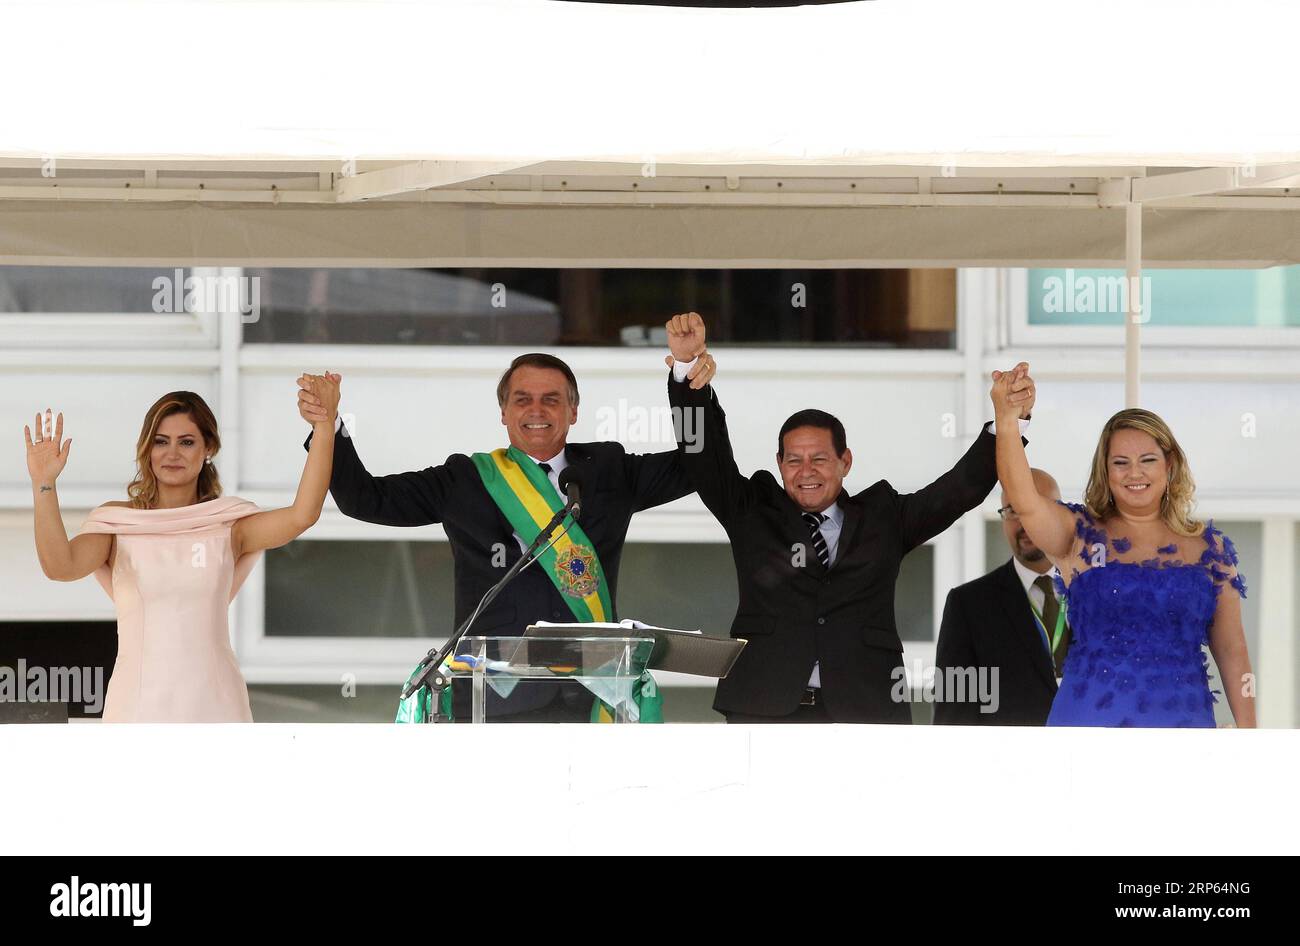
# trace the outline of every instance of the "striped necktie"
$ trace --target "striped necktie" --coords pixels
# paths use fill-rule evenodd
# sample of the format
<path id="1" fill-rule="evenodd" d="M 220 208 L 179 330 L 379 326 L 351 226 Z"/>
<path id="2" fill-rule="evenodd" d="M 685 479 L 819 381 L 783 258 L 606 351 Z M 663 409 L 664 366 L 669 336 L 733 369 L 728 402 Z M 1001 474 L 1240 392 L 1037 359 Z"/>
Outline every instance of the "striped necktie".
<path id="1" fill-rule="evenodd" d="M 813 546 L 821 563 L 826 568 L 830 568 L 830 558 L 828 546 L 819 527 L 828 517 L 824 514 L 808 512 L 802 512 L 802 517 L 807 525 L 813 542 Z"/>

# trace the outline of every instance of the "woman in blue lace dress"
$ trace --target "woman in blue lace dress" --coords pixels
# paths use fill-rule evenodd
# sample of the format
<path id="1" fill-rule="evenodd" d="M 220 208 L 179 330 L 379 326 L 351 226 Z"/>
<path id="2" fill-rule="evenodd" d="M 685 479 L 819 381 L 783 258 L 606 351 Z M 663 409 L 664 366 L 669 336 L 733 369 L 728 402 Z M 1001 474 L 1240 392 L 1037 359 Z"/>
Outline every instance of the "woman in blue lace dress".
<path id="1" fill-rule="evenodd" d="M 1241 600 L 1247 594 L 1232 542 L 1211 523 L 1193 519 L 1194 483 L 1184 454 L 1166 423 L 1154 413 L 1139 409 L 1122 410 L 1106 422 L 1097 445 L 1083 505 L 1055 503 L 1037 494 L 1015 423 L 1020 408 L 1009 401 L 1010 385 L 1028 366 L 1020 366 L 1011 373 L 994 372 L 992 396 L 998 422 L 997 460 L 1000 481 L 1026 532 L 1058 568 L 1057 588 L 1064 596 L 1074 636 L 1047 726 L 1215 727 L 1214 696 L 1210 689 L 1204 647 L 1213 654 L 1236 726 L 1255 727 L 1253 679 L 1242 626 Z"/>

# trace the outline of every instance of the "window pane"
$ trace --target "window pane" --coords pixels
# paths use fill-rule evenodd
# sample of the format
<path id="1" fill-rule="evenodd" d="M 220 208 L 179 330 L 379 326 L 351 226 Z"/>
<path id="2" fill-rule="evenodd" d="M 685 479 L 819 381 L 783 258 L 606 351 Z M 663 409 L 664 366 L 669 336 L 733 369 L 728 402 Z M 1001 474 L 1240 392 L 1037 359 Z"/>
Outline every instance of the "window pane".
<path id="1" fill-rule="evenodd" d="M 924 544 L 907 555 L 902 562 L 896 586 L 895 603 L 896 618 L 901 639 L 905 641 L 934 641 L 936 633 L 934 621 L 933 600 L 934 548 Z"/>
<path id="2" fill-rule="evenodd" d="M 1236 521 L 1215 519 L 1215 526 L 1223 531 L 1233 542 L 1238 554 L 1239 561 L 1238 568 L 1246 583 L 1248 598 L 1242 602 L 1242 618 L 1248 649 L 1255 672 L 1259 673 L 1259 653 L 1261 630 L 1259 594 L 1263 552 L 1263 527 L 1260 521 Z M 1226 704 L 1221 696 L 1219 709 L 1227 710 Z M 1231 713 L 1220 717 L 1230 721 L 1231 717 Z"/>
<path id="3" fill-rule="evenodd" d="M 286 637 L 440 637 L 452 633 L 453 564 L 449 543 L 421 541 L 297 541 L 266 554 L 266 635 Z M 669 627 L 703 630 L 713 636 L 727 637 L 737 608 L 737 590 L 730 546 L 718 543 L 627 543 L 621 561 L 618 605 L 620 616 Z M 896 612 L 903 640 L 933 640 L 933 548 L 924 545 L 904 559 L 897 587 Z"/>
<path id="4" fill-rule="evenodd" d="M 0 266 L 0 313 L 150 313 L 155 311 L 156 279 L 165 278 L 167 287 L 177 284 L 177 269 L 153 268 L 49 267 Z M 181 270 L 180 284 L 182 293 L 187 270 Z M 161 311 L 177 311 L 169 301 Z"/>
<path id="5" fill-rule="evenodd" d="M 1300 265 L 1252 270 L 1185 270 L 1151 269 L 1143 271 L 1143 300 L 1151 326 L 1300 327 Z M 1123 325 L 1125 271 L 1102 269 L 1032 269 L 1028 271 L 1028 320 L 1030 325 Z"/>
<path id="6" fill-rule="evenodd" d="M 271 637 L 444 637 L 453 632 L 453 564 L 449 543 L 422 541 L 299 541 L 267 552 L 265 634 Z"/>
<path id="7" fill-rule="evenodd" d="M 950 348 L 955 344 L 955 270 L 725 270 L 443 269 L 247 269 L 258 281 L 260 318 L 244 327 L 246 343 L 310 343 L 484 345 L 662 345 L 662 324 L 673 313 L 695 310 L 707 315 L 711 340 L 744 344 L 852 344 L 877 347 Z"/>
<path id="8" fill-rule="evenodd" d="M 656 543 L 629 543 L 625 547 L 620 567 L 620 583 L 617 603 L 620 616 L 660 626 L 692 630 L 701 628 L 708 636 L 727 637 L 737 608 L 738 594 L 730 545 L 718 543 L 674 544 Z"/>
<path id="9" fill-rule="evenodd" d="M 986 534 L 985 539 L 985 563 L 986 573 L 1006 563 L 1011 558 L 1011 550 L 1004 534 L 1000 519 L 985 523 Z"/>
<path id="10" fill-rule="evenodd" d="M 0 702 L 0 723 L 42 723 L 101 717 L 118 647 L 115 621 L 19 621 L 0 623 L 0 668 L 6 668 L 7 685 L 14 687 Z"/>
<path id="11" fill-rule="evenodd" d="M 266 554 L 266 635 L 289 637 L 443 637 L 453 632 L 453 560 L 448 543 L 423 541 L 296 541 Z M 729 546 L 718 544 L 627 543 L 622 556 L 618 602 L 620 615 L 666 626 L 701 628 L 714 635 L 727 636 L 736 607 L 734 572 Z"/>

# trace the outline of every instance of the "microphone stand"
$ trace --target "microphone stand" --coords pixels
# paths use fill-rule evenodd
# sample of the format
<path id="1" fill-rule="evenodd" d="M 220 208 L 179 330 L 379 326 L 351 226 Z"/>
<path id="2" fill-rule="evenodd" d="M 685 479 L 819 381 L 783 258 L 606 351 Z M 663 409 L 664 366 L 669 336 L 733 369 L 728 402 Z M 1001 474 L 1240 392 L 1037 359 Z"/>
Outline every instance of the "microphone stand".
<path id="1" fill-rule="evenodd" d="M 441 648 L 431 649 L 417 667 L 417 671 L 424 668 L 422 673 L 405 684 L 401 694 L 401 699 L 407 699 L 428 682 L 431 691 L 433 711 L 427 721 L 439 723 L 451 722 L 451 718 L 441 713 L 441 694 L 452 682 L 442 663 L 469 630 L 475 620 L 524 567 L 532 563 L 544 545 L 550 541 L 554 531 L 572 511 L 576 520 L 579 507 L 579 496 L 571 494 L 564 507 L 555 514 L 520 558 L 510 568 L 501 579 L 486 592 L 476 608 Z"/>

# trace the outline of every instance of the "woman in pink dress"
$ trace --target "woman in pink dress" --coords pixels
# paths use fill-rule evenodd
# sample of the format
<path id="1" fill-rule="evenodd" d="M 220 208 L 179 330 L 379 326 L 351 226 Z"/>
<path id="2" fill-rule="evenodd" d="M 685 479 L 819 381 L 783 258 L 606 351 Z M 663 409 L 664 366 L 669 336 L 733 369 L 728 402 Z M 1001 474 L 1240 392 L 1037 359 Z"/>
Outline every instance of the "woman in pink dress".
<path id="1" fill-rule="evenodd" d="M 252 722 L 247 689 L 229 640 L 228 607 L 262 551 L 286 544 L 317 522 L 331 477 L 335 417 L 339 395 L 337 375 L 303 377 L 326 409 L 326 420 L 318 422 L 293 506 L 267 511 L 237 497 L 223 497 L 214 458 L 221 447 L 215 417 L 199 395 L 184 391 L 165 394 L 147 412 L 137 446 L 137 475 L 127 489 L 129 500 L 109 502 L 93 510 L 78 536 L 69 541 L 63 525 L 55 483 L 69 456 L 71 440 L 63 442 L 63 414 L 52 424 L 50 410 L 36 415 L 35 432 L 25 427 L 28 469 L 33 483 L 36 546 L 42 570 L 49 579 L 74 582 L 93 573 L 115 604 L 118 622 L 118 652 L 107 693 L 102 720 L 122 722 Z"/>

